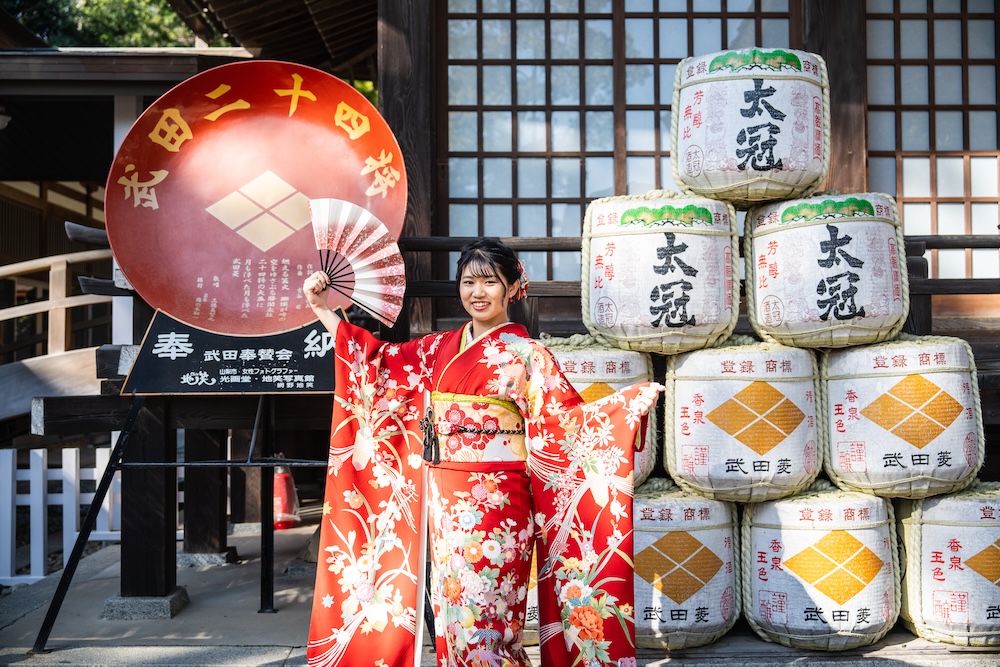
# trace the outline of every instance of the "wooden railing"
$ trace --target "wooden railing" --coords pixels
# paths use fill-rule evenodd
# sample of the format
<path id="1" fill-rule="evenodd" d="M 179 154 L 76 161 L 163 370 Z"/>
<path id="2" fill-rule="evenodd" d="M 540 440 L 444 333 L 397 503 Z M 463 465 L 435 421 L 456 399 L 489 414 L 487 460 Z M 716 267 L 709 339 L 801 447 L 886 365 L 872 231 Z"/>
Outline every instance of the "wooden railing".
<path id="1" fill-rule="evenodd" d="M 70 320 L 69 311 L 74 308 L 97 304 L 110 303 L 112 297 L 92 294 L 71 295 L 69 282 L 71 265 L 110 260 L 112 256 L 110 249 L 100 249 L 40 258 L 0 267 L 0 280 L 34 275 L 43 272 L 48 272 L 48 298 L 28 303 L 0 308 L 0 323 L 10 322 L 22 317 L 44 314 L 48 315 L 47 336 L 47 354 L 55 354 L 69 350 Z"/>

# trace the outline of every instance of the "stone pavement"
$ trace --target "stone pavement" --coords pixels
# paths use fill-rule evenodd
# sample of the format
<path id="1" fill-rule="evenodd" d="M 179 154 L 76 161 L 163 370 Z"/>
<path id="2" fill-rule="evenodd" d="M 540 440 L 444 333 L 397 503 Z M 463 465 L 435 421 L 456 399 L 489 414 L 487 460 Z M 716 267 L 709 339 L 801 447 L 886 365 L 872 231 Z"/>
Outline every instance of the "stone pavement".
<path id="1" fill-rule="evenodd" d="M 274 613 L 260 613 L 260 551 L 258 534 L 233 534 L 228 545 L 236 547 L 241 562 L 231 564 L 178 568 L 178 585 L 186 589 L 190 602 L 172 618 L 149 620 L 102 620 L 105 602 L 119 593 L 119 547 L 109 546 L 82 560 L 47 644 L 47 654 L 29 656 L 59 577 L 58 573 L 0 599 L 0 664 L 30 667 L 74 667 L 144 665 L 188 667 L 201 666 L 304 666 L 314 570 L 297 559 L 316 527 L 312 524 L 275 533 Z M 716 667 L 723 662 L 736 666 L 775 667 L 800 664 L 815 667 L 999 667 L 1000 651 L 974 650 L 927 642 L 898 629 L 873 647 L 836 653 L 793 650 L 762 641 L 742 622 L 724 638 L 710 646 L 674 652 L 640 650 L 637 666 Z M 422 666 L 432 667 L 435 662 L 428 646 L 423 652 Z M 535 647 L 528 652 L 537 666 L 539 653 Z M 377 657 L 377 640 L 373 642 L 373 664 Z"/>

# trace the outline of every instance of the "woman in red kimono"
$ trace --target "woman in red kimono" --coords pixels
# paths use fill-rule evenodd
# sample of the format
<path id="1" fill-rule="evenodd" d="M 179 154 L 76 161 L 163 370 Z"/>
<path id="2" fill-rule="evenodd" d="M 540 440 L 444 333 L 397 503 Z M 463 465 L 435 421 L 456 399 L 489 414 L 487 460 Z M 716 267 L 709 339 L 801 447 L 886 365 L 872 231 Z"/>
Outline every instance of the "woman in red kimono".
<path id="1" fill-rule="evenodd" d="M 326 304 L 328 277 L 320 271 L 307 278 L 302 289 L 318 318 L 335 337 L 335 401 L 316 586 L 307 653 L 310 666 L 420 665 L 424 556 L 431 564 L 430 591 L 435 620 L 437 660 L 439 667 L 530 665 L 521 643 L 533 545 L 538 540 L 540 633 L 543 665 L 635 665 L 631 545 L 632 466 L 634 437 L 661 387 L 651 384 L 638 385 L 585 405 L 544 347 L 531 340 L 523 326 L 508 321 L 507 304 L 524 296 L 529 281 L 510 247 L 490 238 L 465 246 L 457 265 L 460 299 L 472 320 L 456 331 L 432 334 L 404 344 L 382 343 L 364 329 L 342 322 Z"/>

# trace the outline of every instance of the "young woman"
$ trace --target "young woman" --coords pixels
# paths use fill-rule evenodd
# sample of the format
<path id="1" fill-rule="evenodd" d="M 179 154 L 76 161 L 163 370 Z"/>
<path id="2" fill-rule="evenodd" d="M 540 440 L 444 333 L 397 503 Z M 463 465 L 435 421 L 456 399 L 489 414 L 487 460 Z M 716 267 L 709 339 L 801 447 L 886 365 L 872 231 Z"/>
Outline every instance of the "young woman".
<path id="1" fill-rule="evenodd" d="M 326 303 L 328 278 L 320 271 L 305 280 L 303 290 L 311 308 L 335 337 L 335 400 L 319 560 L 308 649 L 309 665 L 418 665 L 424 555 L 431 560 L 430 595 L 434 609 L 438 666 L 531 665 L 521 645 L 532 552 L 537 536 L 540 631 L 544 665 L 571 664 L 583 656 L 585 664 L 634 664 L 631 541 L 632 460 L 635 435 L 661 387 L 640 384 L 591 404 L 584 404 L 544 347 L 531 340 L 523 326 L 508 321 L 507 305 L 525 295 L 529 281 L 512 250 L 495 239 L 482 239 L 464 247 L 458 262 L 459 296 L 471 320 L 456 331 L 429 335 L 404 344 L 384 344 L 365 330 L 339 320 Z"/>

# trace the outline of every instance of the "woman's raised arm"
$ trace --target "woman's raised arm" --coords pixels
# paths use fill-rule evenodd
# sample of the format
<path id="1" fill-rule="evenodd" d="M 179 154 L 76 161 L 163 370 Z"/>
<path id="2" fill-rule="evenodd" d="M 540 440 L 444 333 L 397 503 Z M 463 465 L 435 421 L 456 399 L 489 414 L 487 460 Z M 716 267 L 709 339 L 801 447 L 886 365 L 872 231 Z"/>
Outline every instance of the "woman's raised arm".
<path id="1" fill-rule="evenodd" d="M 329 291 L 329 278 L 325 272 L 317 271 L 305 279 L 302 289 L 308 303 L 317 317 L 335 339 L 341 320 L 335 311 L 331 309 L 327 302 Z"/>

